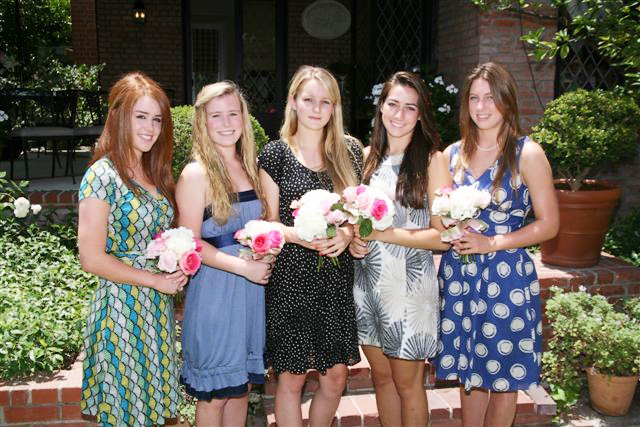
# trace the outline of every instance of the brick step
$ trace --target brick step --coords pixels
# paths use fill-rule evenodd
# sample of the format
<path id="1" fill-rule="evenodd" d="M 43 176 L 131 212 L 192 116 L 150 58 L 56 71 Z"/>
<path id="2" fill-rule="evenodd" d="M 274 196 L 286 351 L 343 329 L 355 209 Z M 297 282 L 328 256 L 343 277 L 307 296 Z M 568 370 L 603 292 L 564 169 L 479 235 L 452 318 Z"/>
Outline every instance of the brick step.
<path id="1" fill-rule="evenodd" d="M 331 427 L 381 426 L 373 393 L 346 395 L 342 397 Z M 550 424 L 556 412 L 556 407 L 555 403 L 542 388 L 538 388 L 525 392 L 518 392 L 517 408 L 515 426 L 538 426 Z M 426 390 L 432 427 L 456 427 L 461 425 L 461 413 L 458 387 Z M 277 427 L 274 414 L 273 398 L 265 399 L 265 411 L 267 415 L 267 427 Z M 304 426 L 308 426 L 309 409 L 311 401 L 311 396 L 304 396 L 301 407 Z"/>

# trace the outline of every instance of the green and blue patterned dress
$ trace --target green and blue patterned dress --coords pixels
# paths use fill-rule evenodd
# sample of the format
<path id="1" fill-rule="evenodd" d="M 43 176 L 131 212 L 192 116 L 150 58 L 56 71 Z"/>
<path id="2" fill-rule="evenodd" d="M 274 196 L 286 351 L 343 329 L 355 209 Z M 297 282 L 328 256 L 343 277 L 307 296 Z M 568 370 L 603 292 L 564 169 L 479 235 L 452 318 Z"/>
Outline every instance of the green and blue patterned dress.
<path id="1" fill-rule="evenodd" d="M 85 358 L 83 362 L 83 375 L 81 413 L 96 417 L 101 426 L 142 426 L 161 425 L 177 415 L 178 389 L 178 374 L 172 297 L 147 287 L 119 284 L 100 278 L 98 288 L 92 298 L 85 337 Z M 154 261 L 145 259 L 142 252 L 155 234 L 169 228 L 173 218 L 173 210 L 167 198 L 160 194 L 155 196 L 140 187 L 138 196 L 124 184 L 110 160 L 103 158 L 92 164 L 85 174 L 79 189 L 79 199 L 96 198 L 107 202 L 110 207 L 106 251 L 128 265 L 141 269 L 147 268 Z"/>

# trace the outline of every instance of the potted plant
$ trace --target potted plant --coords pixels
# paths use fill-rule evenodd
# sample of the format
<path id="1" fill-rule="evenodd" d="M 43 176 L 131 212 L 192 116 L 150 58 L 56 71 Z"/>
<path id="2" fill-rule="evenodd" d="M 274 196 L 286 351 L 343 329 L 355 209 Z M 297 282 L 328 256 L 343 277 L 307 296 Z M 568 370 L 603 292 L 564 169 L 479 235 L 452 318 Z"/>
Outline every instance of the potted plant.
<path id="1" fill-rule="evenodd" d="M 633 158 L 636 154 L 640 127 L 640 108 L 631 97 L 618 90 L 611 91 L 578 89 L 564 94 L 549 103 L 538 125 L 533 128 L 532 138 L 541 144 L 552 166 L 556 179 L 556 187 L 560 208 L 560 231 L 555 238 L 541 245 L 542 261 L 551 264 L 574 267 L 585 267 L 597 264 L 606 232 L 614 209 L 620 197 L 620 189 L 606 182 L 587 178 L 597 176 L 598 172 L 609 170 L 622 160 Z"/>
<path id="2" fill-rule="evenodd" d="M 597 411 L 607 415 L 624 415 L 628 410 L 633 397 L 640 373 L 640 300 L 633 298 L 626 303 L 623 310 L 618 310 L 601 295 L 590 295 L 583 289 L 578 292 L 564 292 L 555 286 L 552 290 L 554 296 L 546 302 L 546 315 L 552 330 L 552 336 L 547 342 L 548 349 L 542 357 L 543 369 L 542 376 L 549 386 L 553 397 L 566 406 L 576 401 L 585 382 L 585 371 L 591 404 Z"/>

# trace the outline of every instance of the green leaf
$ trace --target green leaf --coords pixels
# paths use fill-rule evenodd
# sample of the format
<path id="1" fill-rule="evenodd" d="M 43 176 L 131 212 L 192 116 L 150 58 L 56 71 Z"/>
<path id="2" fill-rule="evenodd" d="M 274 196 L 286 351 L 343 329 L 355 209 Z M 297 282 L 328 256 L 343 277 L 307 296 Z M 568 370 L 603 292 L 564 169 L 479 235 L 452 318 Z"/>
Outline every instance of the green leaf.
<path id="1" fill-rule="evenodd" d="M 370 235 L 372 233 L 373 229 L 372 223 L 371 219 L 366 218 L 368 219 L 362 219 L 358 221 L 359 225 L 359 233 L 362 237 L 366 237 Z"/>

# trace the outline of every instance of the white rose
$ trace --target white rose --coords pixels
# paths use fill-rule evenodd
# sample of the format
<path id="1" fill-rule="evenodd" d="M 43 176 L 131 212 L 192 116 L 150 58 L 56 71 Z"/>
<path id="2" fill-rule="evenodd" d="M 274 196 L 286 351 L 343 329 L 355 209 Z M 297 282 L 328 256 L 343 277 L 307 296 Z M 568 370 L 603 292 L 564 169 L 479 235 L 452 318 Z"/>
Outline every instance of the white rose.
<path id="1" fill-rule="evenodd" d="M 172 251 L 178 258 L 187 251 L 191 250 L 195 250 L 196 246 L 195 239 L 192 231 L 185 227 L 178 227 L 178 228 L 167 230 L 162 235 L 168 249 Z"/>
<path id="2" fill-rule="evenodd" d="M 16 208 L 13 212 L 14 212 L 14 216 L 18 218 L 22 218 L 26 217 L 29 211 L 28 209 L 20 209 Z"/>
<path id="3" fill-rule="evenodd" d="M 452 205 L 449 197 L 445 196 L 435 198 L 432 204 L 432 214 L 440 216 L 447 216 L 451 210 Z"/>
<path id="4" fill-rule="evenodd" d="M 20 197 L 14 201 L 14 207 L 17 209 L 24 210 L 28 210 L 30 206 L 30 202 L 25 198 L 24 197 Z"/>
<path id="5" fill-rule="evenodd" d="M 325 219 L 324 214 L 317 209 L 302 206 L 299 210 L 297 215 L 294 220 L 294 226 L 297 236 L 301 239 L 310 242 L 317 237 L 321 238 L 326 236 L 327 223 Z"/>
<path id="6" fill-rule="evenodd" d="M 41 210 L 42 209 L 41 205 L 37 204 L 33 204 L 32 206 L 31 204 L 31 210 L 33 214 L 38 214 Z"/>

